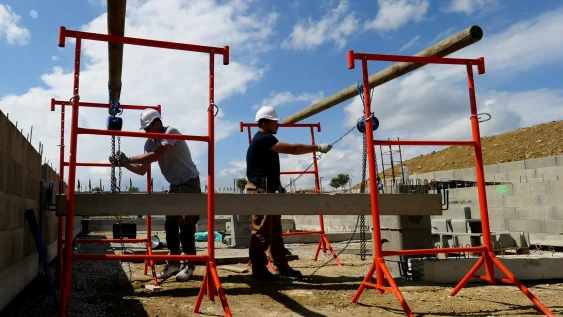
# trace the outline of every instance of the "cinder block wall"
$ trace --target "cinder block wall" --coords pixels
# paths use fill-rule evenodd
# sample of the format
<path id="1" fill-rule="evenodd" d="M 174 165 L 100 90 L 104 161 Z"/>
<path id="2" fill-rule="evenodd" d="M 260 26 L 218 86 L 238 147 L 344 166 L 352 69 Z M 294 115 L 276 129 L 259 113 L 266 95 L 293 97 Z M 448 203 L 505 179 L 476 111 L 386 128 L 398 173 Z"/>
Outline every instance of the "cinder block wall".
<path id="1" fill-rule="evenodd" d="M 529 234 L 531 244 L 563 246 L 563 155 L 489 165 L 485 167 L 485 178 L 487 182 L 498 182 L 502 184 L 485 186 L 491 231 L 516 233 L 521 232 Z M 470 207 L 472 219 L 481 219 L 477 187 L 464 188 L 450 189 L 449 210 L 444 211 L 441 216 L 433 216 L 432 219 L 465 219 L 464 207 Z M 450 179 L 472 181 L 476 180 L 474 168 L 461 169 L 412 175 L 412 179 L 445 180 Z"/>
<path id="2" fill-rule="evenodd" d="M 0 274 L 0 280 L 3 284 L 0 288 L 0 311 L 37 276 L 40 266 L 40 261 L 33 237 L 24 215 L 25 210 L 33 209 L 42 234 L 44 244 L 48 251 L 49 262 L 56 256 L 57 234 L 58 227 L 55 213 L 43 210 L 41 181 L 55 180 L 55 193 L 58 192 L 58 175 L 47 165 L 41 165 L 42 157 L 8 118 L 0 110 Z M 75 221 L 75 230 L 79 229 L 80 221 L 79 219 Z"/>

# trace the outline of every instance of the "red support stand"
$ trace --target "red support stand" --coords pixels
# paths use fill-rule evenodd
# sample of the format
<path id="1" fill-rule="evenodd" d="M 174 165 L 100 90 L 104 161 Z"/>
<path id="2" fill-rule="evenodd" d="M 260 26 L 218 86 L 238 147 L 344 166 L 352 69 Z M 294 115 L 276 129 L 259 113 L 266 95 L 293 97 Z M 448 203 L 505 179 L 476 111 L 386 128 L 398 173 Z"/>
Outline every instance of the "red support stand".
<path id="1" fill-rule="evenodd" d="M 342 267 L 342 265 L 331 245 L 325 232 L 324 221 L 323 215 L 319 215 L 320 229 L 319 231 L 298 232 L 287 232 L 282 234 L 282 236 L 309 235 L 319 234 L 319 241 L 313 261 L 317 261 L 321 248 L 325 254 L 327 249 L 331 252 L 338 266 Z M 318 169 L 316 151 L 313 154 L 313 171 L 293 171 L 281 172 L 280 175 L 311 174 L 315 176 L 315 181 L 316 193 L 321 194 L 320 185 L 320 181 Z M 279 124 L 279 127 L 296 128 L 309 128 L 312 142 L 314 146 L 315 142 L 314 128 L 316 128 L 317 132 L 321 132 L 321 127 L 320 123 L 310 124 L 302 124 Z M 247 127 L 249 144 L 251 143 L 252 139 L 251 127 L 258 127 L 258 123 L 246 123 L 240 122 L 240 132 L 244 132 L 244 127 Z M 267 252 L 265 252 L 267 257 L 270 270 L 274 271 L 272 264 Z M 247 265 L 251 265 L 250 260 Z"/>
<path id="2" fill-rule="evenodd" d="M 71 101 L 62 101 L 51 98 L 51 111 L 54 111 L 56 105 L 61 105 L 61 121 L 60 154 L 59 164 L 60 168 L 59 181 L 59 194 L 63 194 L 64 174 L 64 167 L 69 166 L 69 162 L 65 162 L 64 151 L 65 106 L 72 106 Z M 59 285 L 63 285 L 62 281 L 63 255 L 63 245 L 67 243 L 63 238 L 63 229 L 64 229 L 62 217 L 58 217 L 58 227 L 57 256 L 58 260 L 57 273 L 59 277 Z M 147 255 L 152 255 L 151 234 L 152 217 L 148 214 L 146 219 L 147 233 L 147 239 L 123 239 L 123 243 L 145 243 L 147 247 Z M 121 239 L 95 239 L 81 240 L 73 239 L 72 243 L 90 244 L 91 243 L 118 243 L 122 241 Z M 120 105 L 120 108 L 132 110 L 143 110 L 149 108 L 154 109 L 161 113 L 161 106 Z M 89 167 L 112 167 L 111 163 L 76 162 L 76 166 Z M 108 108 L 109 104 L 95 103 L 79 102 L 79 107 Z M 147 172 L 147 194 L 151 194 L 151 169 L 150 166 Z M 150 261 L 154 285 L 159 286 L 154 265 L 154 261 Z M 147 275 L 147 268 L 149 261 L 145 261 L 145 267 L 144 274 Z"/>
<path id="3" fill-rule="evenodd" d="M 207 142 L 209 151 L 208 160 L 208 188 L 214 188 L 214 132 L 215 105 L 214 100 L 214 60 L 215 54 L 223 55 L 223 65 L 229 65 L 229 47 L 213 47 L 188 44 L 167 42 L 68 30 L 64 27 L 60 27 L 58 42 L 59 47 L 64 47 L 67 37 L 76 39 L 74 71 L 74 81 L 72 97 L 70 101 L 72 108 L 70 139 L 70 158 L 68 164 L 69 170 L 68 181 L 65 241 L 73 241 L 73 224 L 75 212 L 75 205 L 76 167 L 84 164 L 76 163 L 78 134 L 111 135 L 144 138 L 161 138 Z M 78 122 L 80 102 L 79 89 L 81 46 L 83 40 L 88 40 L 153 47 L 204 53 L 209 54 L 209 104 L 207 108 L 208 120 L 208 134 L 204 136 L 172 135 L 168 134 L 88 129 L 78 127 Z M 203 298 L 203 294 L 207 294 L 210 300 L 214 300 L 214 294 L 217 293 L 223 306 L 225 316 L 232 316 L 218 275 L 215 260 L 214 239 L 208 239 L 208 255 L 152 255 L 149 235 L 147 240 L 147 255 L 90 254 L 86 255 L 74 255 L 70 246 L 64 249 L 61 291 L 61 297 L 59 315 L 63 317 L 67 315 L 71 289 L 72 269 L 72 262 L 76 260 L 141 260 L 150 261 L 144 265 L 151 265 L 155 277 L 154 260 L 186 260 L 206 263 L 206 273 L 194 309 L 194 313 L 198 312 Z M 215 219 L 214 191 L 210 189 L 207 193 L 208 199 L 208 219 Z M 208 236 L 213 236 L 213 224 L 211 220 L 208 224 Z M 147 217 L 147 228 L 150 233 L 150 217 Z M 64 151 L 61 151 L 61 167 L 64 161 Z M 108 108 L 109 104 L 98 105 L 97 107 Z M 148 191 L 150 194 L 150 175 L 149 173 Z M 87 104 L 93 107 L 97 104 Z"/>
<path id="4" fill-rule="evenodd" d="M 471 278 L 477 278 L 485 280 L 494 285 L 497 281 L 512 284 L 519 288 L 536 306 L 544 315 L 554 316 L 552 312 L 547 308 L 524 286 L 513 275 L 496 257 L 492 251 L 488 211 L 486 196 L 482 151 L 476 100 L 475 95 L 473 72 L 472 66 L 477 65 L 479 74 L 485 74 L 484 58 L 469 59 L 386 55 L 376 54 L 362 54 L 348 51 L 348 69 L 355 69 L 355 60 L 361 60 L 362 70 L 364 101 L 364 108 L 366 115 L 372 114 L 369 89 L 368 68 L 368 61 L 383 61 L 406 62 L 429 64 L 465 65 L 467 70 L 471 114 L 470 118 L 472 127 L 473 141 L 379 141 L 373 139 L 372 120 L 366 120 L 366 131 L 371 197 L 373 227 L 374 259 L 372 265 L 351 301 L 356 303 L 367 286 L 377 288 L 379 295 L 386 291 L 394 293 L 408 317 L 414 315 L 386 266 L 384 256 L 431 254 L 457 252 L 481 252 L 483 255 L 449 295 L 454 296 L 462 289 Z M 424 249 L 388 251 L 382 251 L 380 230 L 378 196 L 375 173 L 375 145 L 389 145 L 387 144 L 406 145 L 457 145 L 472 146 L 474 151 L 484 246 L 477 247 Z M 496 279 L 494 269 L 495 264 L 509 279 Z M 485 276 L 478 276 L 474 274 L 484 265 L 485 267 Z M 376 283 L 371 282 L 374 272 L 376 276 Z M 390 285 L 387 287 L 385 281 Z"/>

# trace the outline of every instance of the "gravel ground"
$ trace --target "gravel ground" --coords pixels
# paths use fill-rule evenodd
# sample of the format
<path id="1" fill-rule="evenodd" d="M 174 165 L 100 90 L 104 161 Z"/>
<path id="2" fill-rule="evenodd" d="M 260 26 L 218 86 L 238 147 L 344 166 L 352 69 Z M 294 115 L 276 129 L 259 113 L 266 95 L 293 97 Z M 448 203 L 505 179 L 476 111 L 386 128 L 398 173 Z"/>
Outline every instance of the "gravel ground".
<path id="1" fill-rule="evenodd" d="M 374 289 L 367 289 L 356 304 L 349 303 L 371 263 L 369 256 L 367 261 L 361 261 L 358 255 L 344 254 L 338 256 L 345 266 L 340 269 L 333 261 L 316 272 L 311 283 L 286 281 L 275 283 L 258 282 L 252 279 L 249 272 L 240 274 L 218 269 L 231 311 L 234 316 L 280 317 L 291 316 L 364 316 L 368 315 L 385 316 L 401 316 L 405 315 L 394 294 L 388 293 L 380 295 Z M 152 277 L 143 275 L 143 263 L 120 263 L 116 261 L 76 261 L 73 265 L 73 286 L 69 308 L 69 316 L 156 316 L 161 317 L 184 316 L 197 316 L 192 312 L 203 277 L 204 267 L 198 266 L 191 281 L 181 283 L 171 279 L 164 281 L 160 290 L 152 291 L 145 289 L 145 285 L 152 285 Z M 514 286 L 490 286 L 470 283 L 455 297 L 447 296 L 455 285 L 424 285 L 420 282 L 396 279 L 405 298 L 416 316 L 543 316 L 534 307 L 530 300 Z M 59 316 L 54 309 L 45 279 L 39 278 L 33 282 L 2 312 L 2 316 Z M 563 315 L 563 283 L 555 281 L 541 281 L 537 283 L 525 283 L 538 298 L 557 315 Z M 330 255 L 322 255 L 317 263 L 312 261 L 316 245 L 308 244 L 298 245 L 286 245 L 292 253 L 299 255 L 299 260 L 290 263 L 293 267 L 302 271 L 306 276 L 330 259 Z M 217 297 L 214 303 L 204 297 L 199 316 L 224 316 L 221 304 Z M 246 256 L 249 250 L 228 248 L 220 242 L 216 242 L 217 256 Z M 108 245 L 81 245 L 79 253 L 110 253 Z M 198 243 L 198 252 L 205 253 L 206 243 Z M 90 236 L 100 238 L 111 233 L 91 233 Z M 334 243 L 333 247 L 338 250 L 344 247 L 344 243 Z M 353 243 L 348 248 L 358 250 L 359 244 Z M 131 271 L 132 282 L 129 281 L 129 267 Z M 237 264 L 241 269 L 247 264 Z M 163 265 L 158 265 L 157 270 L 161 269 Z"/>

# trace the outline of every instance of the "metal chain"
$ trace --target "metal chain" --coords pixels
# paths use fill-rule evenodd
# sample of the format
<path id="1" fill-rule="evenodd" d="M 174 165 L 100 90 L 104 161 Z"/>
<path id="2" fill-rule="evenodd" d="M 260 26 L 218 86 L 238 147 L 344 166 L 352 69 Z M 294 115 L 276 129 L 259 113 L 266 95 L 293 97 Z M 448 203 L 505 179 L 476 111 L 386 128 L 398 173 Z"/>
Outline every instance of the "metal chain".
<path id="1" fill-rule="evenodd" d="M 120 165 L 119 168 L 119 175 L 117 188 L 118 192 L 121 192 L 121 187 L 122 173 L 122 169 Z M 117 137 L 118 141 L 118 152 L 121 152 L 120 147 L 120 136 Z"/>
<path id="2" fill-rule="evenodd" d="M 363 147 L 362 170 L 362 174 L 360 192 L 361 194 L 365 194 L 366 171 L 367 155 L 367 141 L 366 132 L 363 135 Z M 366 247 L 365 224 L 365 216 L 361 215 L 359 218 L 360 222 L 360 257 L 363 262 L 366 258 Z"/>
<path id="3" fill-rule="evenodd" d="M 329 145 L 333 145 L 339 142 L 340 141 L 349 134 L 355 129 L 356 129 L 356 126 L 354 126 L 335 141 Z M 314 165 L 314 160 L 305 170 L 294 179 L 293 178 L 293 184 L 302 176 Z M 319 161 L 323 155 L 323 153 L 317 155 L 317 161 Z M 288 185 L 284 186 L 284 190 L 285 189 L 292 184 L 292 182 L 291 181 Z"/>

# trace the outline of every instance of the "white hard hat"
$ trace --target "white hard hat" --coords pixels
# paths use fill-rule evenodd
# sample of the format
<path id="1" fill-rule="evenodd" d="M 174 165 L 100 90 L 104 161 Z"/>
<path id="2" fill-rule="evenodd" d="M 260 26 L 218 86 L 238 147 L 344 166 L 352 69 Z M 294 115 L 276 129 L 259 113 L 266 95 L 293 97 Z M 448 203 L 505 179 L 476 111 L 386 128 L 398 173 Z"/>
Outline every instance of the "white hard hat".
<path id="1" fill-rule="evenodd" d="M 261 119 L 273 120 L 274 121 L 279 121 L 279 119 L 278 115 L 276 111 L 273 107 L 269 106 L 264 106 L 259 109 L 256 114 L 255 121 L 256 122 L 257 122 Z"/>
<path id="2" fill-rule="evenodd" d="M 161 118 L 160 114 L 155 110 L 150 108 L 148 108 L 143 111 L 140 116 L 140 123 L 141 125 L 140 130 L 146 129 L 152 122 L 153 120 L 157 118 Z"/>

